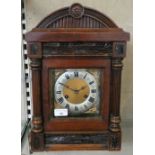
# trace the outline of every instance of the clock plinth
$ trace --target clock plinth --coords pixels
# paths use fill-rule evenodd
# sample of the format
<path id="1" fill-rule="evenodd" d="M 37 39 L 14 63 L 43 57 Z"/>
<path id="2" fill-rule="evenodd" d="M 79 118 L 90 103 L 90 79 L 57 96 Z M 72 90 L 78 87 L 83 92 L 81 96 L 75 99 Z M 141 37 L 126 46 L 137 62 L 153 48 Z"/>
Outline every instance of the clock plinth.
<path id="1" fill-rule="evenodd" d="M 28 43 L 28 55 L 31 61 L 32 79 L 33 113 L 32 124 L 32 128 L 29 136 L 29 140 L 32 152 L 38 151 L 67 150 L 120 150 L 121 148 L 120 106 L 120 97 L 122 62 L 126 52 L 126 42 L 129 38 L 129 34 L 116 26 L 116 24 L 104 15 L 92 9 L 84 7 L 77 3 L 69 7 L 59 10 L 48 16 L 42 21 L 30 32 L 26 34 L 26 39 Z"/>
<path id="2" fill-rule="evenodd" d="M 31 132 L 29 135 L 29 141 L 31 148 L 31 152 L 45 151 L 66 150 L 111 150 L 109 151 L 120 150 L 121 148 L 121 132 L 116 132 L 104 131 L 106 132 L 98 133 L 84 133 L 86 134 L 80 133 L 76 134 L 72 133 L 66 134 L 62 134 L 58 133 L 50 134 L 36 133 L 38 134 Z"/>

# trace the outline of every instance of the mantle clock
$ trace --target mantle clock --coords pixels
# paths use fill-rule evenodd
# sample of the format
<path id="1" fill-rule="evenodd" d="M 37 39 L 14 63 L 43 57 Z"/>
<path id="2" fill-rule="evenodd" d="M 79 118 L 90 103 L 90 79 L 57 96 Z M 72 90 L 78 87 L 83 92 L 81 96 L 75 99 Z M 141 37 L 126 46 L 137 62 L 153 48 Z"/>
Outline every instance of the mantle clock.
<path id="1" fill-rule="evenodd" d="M 129 33 L 125 32 L 114 23 L 113 21 L 103 14 L 95 10 L 83 6 L 80 4 L 76 3 L 71 6 L 61 9 L 51 14 L 45 18 L 31 31 L 26 34 L 26 39 L 28 43 L 28 56 L 32 62 L 30 63 L 32 74 L 32 87 L 33 109 L 32 127 L 29 136 L 29 141 L 32 152 L 37 151 L 62 150 L 120 150 L 121 146 L 120 108 L 120 97 L 121 79 L 122 61 L 126 53 L 126 43 L 129 39 Z"/>

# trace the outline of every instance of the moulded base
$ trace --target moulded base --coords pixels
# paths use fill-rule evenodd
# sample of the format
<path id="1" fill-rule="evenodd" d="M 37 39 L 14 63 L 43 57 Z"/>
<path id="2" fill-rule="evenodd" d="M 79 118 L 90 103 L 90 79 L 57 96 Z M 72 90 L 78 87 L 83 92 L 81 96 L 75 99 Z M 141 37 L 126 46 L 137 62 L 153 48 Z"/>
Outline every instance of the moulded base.
<path id="1" fill-rule="evenodd" d="M 46 134 L 42 133 L 35 133 L 31 132 L 29 136 L 29 141 L 31 148 L 31 152 L 45 151 L 64 150 L 103 150 L 116 151 L 121 149 L 121 132 L 112 132 L 107 130 L 101 133 L 65 133 L 67 134 L 61 133 L 50 133 Z"/>

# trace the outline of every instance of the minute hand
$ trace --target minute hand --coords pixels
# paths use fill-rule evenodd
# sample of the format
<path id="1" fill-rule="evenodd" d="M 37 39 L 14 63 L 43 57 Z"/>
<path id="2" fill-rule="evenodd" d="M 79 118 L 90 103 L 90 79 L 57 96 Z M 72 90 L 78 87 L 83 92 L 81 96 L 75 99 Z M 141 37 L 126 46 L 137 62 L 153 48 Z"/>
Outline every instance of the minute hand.
<path id="1" fill-rule="evenodd" d="M 64 87 L 73 91 L 75 91 L 75 90 L 69 87 L 69 86 L 62 83 L 58 83 L 60 84 L 64 86 Z"/>
<path id="2" fill-rule="evenodd" d="M 77 91 L 80 91 L 86 88 L 88 86 L 86 85 L 87 86 L 83 86 Z"/>

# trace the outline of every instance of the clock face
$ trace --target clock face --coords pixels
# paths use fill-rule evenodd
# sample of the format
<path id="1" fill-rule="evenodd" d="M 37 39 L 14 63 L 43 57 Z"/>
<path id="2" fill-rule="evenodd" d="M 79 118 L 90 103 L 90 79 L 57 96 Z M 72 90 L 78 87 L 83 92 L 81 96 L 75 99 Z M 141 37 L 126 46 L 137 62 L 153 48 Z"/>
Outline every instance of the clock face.
<path id="1" fill-rule="evenodd" d="M 55 99 L 58 104 L 62 107 L 68 109 L 68 112 L 74 114 L 78 114 L 83 113 L 87 111 L 91 108 L 93 107 L 97 100 L 98 94 L 98 89 L 96 80 L 94 76 L 90 73 L 86 71 L 71 70 L 65 72 L 59 76 L 55 84 L 55 89 L 54 91 L 55 95 Z"/>
<path id="2" fill-rule="evenodd" d="M 99 115 L 101 109 L 100 108 L 100 94 L 101 78 L 103 82 L 103 80 L 101 71 L 104 71 L 100 69 L 94 69 L 88 68 L 90 69 L 50 69 L 49 72 L 50 96 L 51 99 L 50 102 L 52 104 L 51 109 L 51 113 L 52 111 L 51 117 L 94 117 Z"/>

